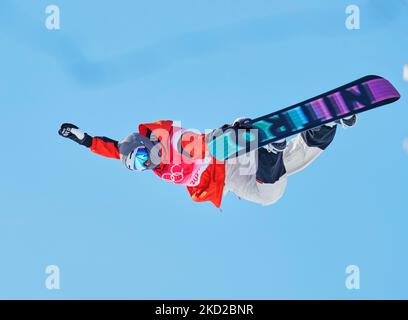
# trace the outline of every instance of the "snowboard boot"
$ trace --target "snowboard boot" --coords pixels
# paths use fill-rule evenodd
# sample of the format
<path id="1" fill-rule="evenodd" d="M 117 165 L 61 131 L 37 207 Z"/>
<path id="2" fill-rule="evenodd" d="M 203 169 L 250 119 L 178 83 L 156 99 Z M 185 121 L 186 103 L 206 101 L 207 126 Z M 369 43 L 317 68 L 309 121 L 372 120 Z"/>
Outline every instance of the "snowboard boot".
<path id="1" fill-rule="evenodd" d="M 268 144 L 262 147 L 263 148 L 267 150 L 269 152 L 277 154 L 283 152 L 285 149 L 287 145 L 286 139 L 282 139 Z M 249 118 L 237 118 L 233 123 L 233 127 L 241 129 L 251 129 L 253 128 L 251 124 L 250 123 L 251 119 Z"/>
<path id="2" fill-rule="evenodd" d="M 353 116 L 346 117 L 335 121 L 336 124 L 338 124 L 342 125 L 343 128 L 349 128 L 354 127 L 357 121 L 357 115 L 351 115 Z"/>
<path id="3" fill-rule="evenodd" d="M 282 139 L 268 144 L 262 147 L 263 148 L 267 150 L 269 152 L 277 154 L 282 152 L 286 149 L 287 145 L 287 143 L 286 139 Z"/>
<path id="4" fill-rule="evenodd" d="M 320 148 L 321 150 L 325 150 L 329 144 L 333 141 L 337 128 L 337 124 L 334 122 L 332 122 L 306 131 L 301 133 L 301 135 L 307 146 Z"/>
<path id="5" fill-rule="evenodd" d="M 258 162 L 256 176 L 256 182 L 264 184 L 272 184 L 279 180 L 286 172 L 283 160 L 283 152 L 287 146 L 286 139 L 282 139 L 275 142 L 270 143 L 258 149 Z"/>

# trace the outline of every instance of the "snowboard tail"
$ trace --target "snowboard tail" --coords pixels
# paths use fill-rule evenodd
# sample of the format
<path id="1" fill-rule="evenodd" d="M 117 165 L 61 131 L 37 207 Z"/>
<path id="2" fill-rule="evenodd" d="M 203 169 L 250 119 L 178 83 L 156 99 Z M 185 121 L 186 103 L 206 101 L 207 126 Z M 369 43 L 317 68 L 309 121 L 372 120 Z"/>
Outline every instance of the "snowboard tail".
<path id="1" fill-rule="evenodd" d="M 312 98 L 280 110 L 252 120 L 250 123 L 254 129 L 248 130 L 239 130 L 229 129 L 220 135 L 214 137 L 209 143 L 209 150 L 216 159 L 223 160 L 246 153 L 278 140 L 289 137 L 295 134 L 356 114 L 395 102 L 400 98 L 400 94 L 390 82 L 380 76 L 370 75 L 357 80 Z"/>

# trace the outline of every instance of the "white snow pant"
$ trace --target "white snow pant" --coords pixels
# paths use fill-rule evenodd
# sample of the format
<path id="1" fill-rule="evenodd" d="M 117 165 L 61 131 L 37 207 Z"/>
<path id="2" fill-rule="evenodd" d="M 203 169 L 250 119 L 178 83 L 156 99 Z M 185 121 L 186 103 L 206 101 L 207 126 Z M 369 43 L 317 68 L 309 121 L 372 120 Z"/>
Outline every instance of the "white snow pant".
<path id="1" fill-rule="evenodd" d="M 285 171 L 275 183 L 261 183 L 257 181 L 258 158 L 257 151 L 235 158 L 226 161 L 226 175 L 224 191 L 224 195 L 230 191 L 234 193 L 239 197 L 262 205 L 269 205 L 274 203 L 280 199 L 284 193 L 287 184 L 287 180 L 289 176 L 303 169 L 313 162 L 323 151 L 335 136 L 335 127 L 329 138 L 325 138 L 324 148 L 318 143 L 308 141 L 305 135 L 299 134 L 289 141 L 287 147 L 283 153 L 283 163 Z"/>

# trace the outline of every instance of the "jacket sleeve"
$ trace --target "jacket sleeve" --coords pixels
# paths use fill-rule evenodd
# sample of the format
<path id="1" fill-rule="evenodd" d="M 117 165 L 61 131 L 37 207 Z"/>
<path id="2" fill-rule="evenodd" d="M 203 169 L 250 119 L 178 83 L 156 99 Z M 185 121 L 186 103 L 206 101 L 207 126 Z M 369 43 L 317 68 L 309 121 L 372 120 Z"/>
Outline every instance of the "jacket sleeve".
<path id="1" fill-rule="evenodd" d="M 119 149 L 118 145 L 118 141 L 105 137 L 92 137 L 92 139 L 89 144 L 89 147 L 90 151 L 99 155 L 110 158 L 120 159 Z"/>

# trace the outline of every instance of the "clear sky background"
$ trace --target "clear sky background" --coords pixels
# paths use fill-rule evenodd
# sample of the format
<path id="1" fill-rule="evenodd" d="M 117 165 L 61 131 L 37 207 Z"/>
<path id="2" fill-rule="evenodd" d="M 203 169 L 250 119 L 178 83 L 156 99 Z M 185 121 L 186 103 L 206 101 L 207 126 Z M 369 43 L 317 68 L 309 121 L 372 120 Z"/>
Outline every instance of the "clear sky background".
<path id="1" fill-rule="evenodd" d="M 402 80 L 402 66 L 408 62 L 408 1 L 342 1 L 227 0 L 87 1 L 1 0 L 0 5 L 0 104 L 1 108 L 0 209 L 0 298 L 102 298 L 171 299 L 222 298 L 226 299 L 317 298 L 408 298 L 408 155 L 403 151 L 402 142 L 408 135 L 407 83 Z M 221 212 L 208 203 L 198 204 L 190 199 L 184 187 L 161 181 L 152 173 L 138 174 L 126 170 L 119 161 L 98 157 L 84 148 L 58 136 L 57 131 L 62 122 L 72 122 L 91 134 L 120 139 L 136 130 L 138 123 L 164 119 L 181 120 L 183 125 L 200 129 L 215 128 L 240 116 L 257 117 L 303 100 L 368 74 L 383 75 L 398 88 L 403 97 L 397 103 L 363 114 L 356 128 L 339 131 L 334 143 L 312 166 L 290 178 L 285 196 L 275 205 L 266 207 L 243 201 L 230 194 L 224 199 Z M 61 9 L 61 31 L 50 31 L 45 28 L 45 7 L 52 2 Z M 345 28 L 345 7 L 351 3 L 359 5 L 361 10 L 361 30 L 350 31 Z M 350 291 L 345 288 L 345 267 L 352 264 L 360 266 L 361 290 Z M 49 290 L 44 286 L 46 265 L 58 265 L 61 273 L 61 290 Z"/>

